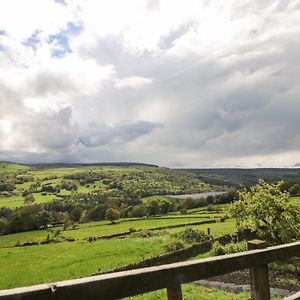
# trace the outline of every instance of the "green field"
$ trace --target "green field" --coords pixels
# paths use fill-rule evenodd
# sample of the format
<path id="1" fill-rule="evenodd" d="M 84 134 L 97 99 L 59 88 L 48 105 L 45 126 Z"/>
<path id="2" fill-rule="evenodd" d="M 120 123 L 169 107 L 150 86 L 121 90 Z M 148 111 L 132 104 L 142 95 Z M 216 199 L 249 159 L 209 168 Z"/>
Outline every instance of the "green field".
<path id="1" fill-rule="evenodd" d="M 93 243 L 89 243 L 85 241 L 79 241 L 71 243 L 65 242 L 57 244 L 41 245 L 36 246 L 0 249 L 1 264 L 0 273 L 0 289 L 12 288 L 18 286 L 22 286 L 55 281 L 66 279 L 88 276 L 100 269 L 104 271 L 140 260 L 147 257 L 161 253 L 161 245 L 166 243 L 166 237 L 155 237 L 150 239 L 132 238 L 124 240 L 121 239 L 97 241 Z"/>
<path id="2" fill-rule="evenodd" d="M 183 228 L 168 229 L 161 235 L 148 238 L 142 238 L 128 237 L 125 239 L 120 239 L 100 240 L 92 243 L 82 240 L 88 236 L 97 234 L 102 235 L 112 234 L 126 231 L 135 224 L 135 228 L 148 228 L 182 223 L 182 218 L 175 220 L 150 220 L 126 221 L 111 225 L 106 221 L 94 222 L 80 225 L 80 229 L 62 231 L 63 236 L 71 236 L 75 238 L 75 242 L 63 242 L 55 244 L 29 246 L 27 247 L 13 247 L 17 242 L 22 243 L 30 241 L 40 241 L 45 240 L 48 233 L 46 230 L 13 234 L 0 237 L 0 258 L 2 267 L 0 270 L 0 289 L 10 288 L 14 287 L 67 279 L 90 275 L 100 269 L 103 271 L 141 260 L 163 252 L 163 246 L 172 240 L 171 234 L 183 230 Z M 192 226 L 193 228 L 205 231 L 209 227 L 215 236 L 229 232 L 235 232 L 234 221 L 228 220 L 223 223 L 208 224 Z"/>
<path id="3" fill-rule="evenodd" d="M 185 194 L 212 190 L 213 186 L 203 183 L 194 175 L 184 171 L 176 171 L 162 168 L 138 166 L 78 166 L 47 168 L 30 168 L 14 164 L 8 164 L 0 166 L 0 183 L 11 182 L 15 185 L 10 193 L 2 193 L 0 197 L 0 211 L 4 217 L 0 218 L 0 232 L 10 220 L 9 213 L 14 217 L 12 225 L 20 226 L 17 231 L 1 231 L 5 233 L 18 232 L 12 234 L 0 235 L 0 289 L 4 289 L 89 276 L 96 272 L 106 271 L 158 255 L 165 253 L 165 246 L 178 243 L 178 234 L 188 228 L 206 233 L 210 229 L 211 236 L 215 237 L 236 231 L 234 219 L 222 220 L 229 206 L 216 201 L 210 204 L 195 200 L 186 203 L 193 206 L 180 206 L 185 201 L 171 198 L 165 194 Z M 248 299 L 248 294 L 233 294 L 189 285 L 183 285 L 185 299 Z M 31 213 L 40 214 L 34 208 L 41 210 L 54 222 L 43 226 L 30 227 L 25 221 L 31 217 Z M 100 209 L 116 208 L 122 213 L 121 218 L 113 222 L 104 219 L 104 215 L 92 218 L 95 206 Z M 165 299 L 167 293 L 163 290 L 129 298 L 130 299 Z M 79 208 L 79 213 L 89 215 L 88 219 L 77 218 L 77 222 L 71 219 L 74 208 Z M 34 196 L 34 203 L 25 204 L 26 193 Z M 213 252 L 207 252 L 191 258 L 196 259 L 211 256 Z M 142 216 L 129 215 L 137 207 L 143 212 Z M 115 234 L 125 234 L 121 237 L 111 239 L 106 237 Z M 182 239 L 183 247 L 191 246 L 191 242 Z M 216 221 L 208 224 L 195 224 L 195 222 Z M 151 213 L 150 207 L 158 207 L 158 211 Z M 291 201 L 300 202 L 300 197 L 293 197 Z M 66 184 L 76 184 L 73 190 Z M 168 205 L 168 210 L 163 211 L 163 205 Z M 148 233 L 152 229 L 150 236 L 142 237 Z M 37 243 L 29 246 L 23 243 Z M 167 228 L 170 226 L 181 226 L 174 228 Z M 22 211 L 30 213 L 22 215 Z"/>
<path id="4" fill-rule="evenodd" d="M 63 231 L 61 227 L 55 228 L 52 231 L 60 230 L 62 235 L 68 237 L 72 237 L 78 240 L 82 240 L 91 236 L 105 236 L 120 233 L 127 232 L 131 229 L 146 229 L 167 226 L 181 224 L 190 224 L 198 221 L 194 219 L 177 218 L 179 219 L 171 218 L 173 219 L 162 219 L 164 220 L 156 219 L 119 222 L 115 224 L 105 221 L 92 222 L 84 224 L 80 224 L 76 230 L 70 229 Z M 24 232 L 0 236 L 0 248 L 11 247 L 18 243 L 33 242 L 39 242 L 45 240 L 51 231 L 47 230 L 38 230 L 36 231 Z M 189 226 L 195 229 L 206 231 L 209 227 L 213 235 L 216 236 L 229 232 L 233 232 L 235 230 L 234 221 L 229 219 L 222 223 L 215 223 L 199 225 Z M 183 230 L 183 226 L 178 228 L 168 228 L 167 231 L 171 233 Z M 203 221 L 202 217 L 199 221 Z"/>
<path id="5" fill-rule="evenodd" d="M 12 173 L 22 171 L 28 170 L 30 168 L 28 167 L 23 165 L 11 163 L 7 163 L 3 162 L 0 161 L 0 174 L 3 173 Z"/>

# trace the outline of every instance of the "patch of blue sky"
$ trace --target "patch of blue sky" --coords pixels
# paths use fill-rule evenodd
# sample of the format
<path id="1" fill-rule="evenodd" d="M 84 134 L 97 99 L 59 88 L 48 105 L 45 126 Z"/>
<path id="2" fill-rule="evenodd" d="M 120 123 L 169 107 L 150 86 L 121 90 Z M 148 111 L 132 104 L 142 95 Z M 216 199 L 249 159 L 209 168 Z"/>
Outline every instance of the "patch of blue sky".
<path id="1" fill-rule="evenodd" d="M 3 35 L 7 34 L 5 32 L 5 31 L 0 29 L 0 36 Z M 0 44 L 0 52 L 3 52 L 4 50 L 3 46 Z"/>
<path id="2" fill-rule="evenodd" d="M 66 0 L 54 0 L 54 2 L 64 5 L 67 5 Z"/>
<path id="3" fill-rule="evenodd" d="M 52 57 L 59 58 L 61 58 L 65 56 L 67 52 L 68 53 L 72 53 L 69 51 L 64 50 L 66 49 L 59 48 L 55 48 L 51 50 L 51 53 Z"/>
<path id="4" fill-rule="evenodd" d="M 38 37 L 39 31 L 34 32 L 29 38 L 27 38 L 23 43 L 23 44 L 31 47 L 35 50 L 36 50 L 39 43 L 40 43 L 40 39 Z"/>
<path id="5" fill-rule="evenodd" d="M 72 22 L 68 22 L 67 26 L 67 30 L 65 30 L 69 33 L 75 34 L 79 34 L 83 29 L 82 23 L 81 25 L 80 23 L 78 24 Z"/>
<path id="6" fill-rule="evenodd" d="M 55 35 L 51 35 L 49 38 L 49 43 L 54 44 L 54 48 L 52 51 L 52 56 L 55 57 L 62 57 L 67 53 L 71 53 L 72 51 L 69 45 L 68 38 L 66 34 L 67 33 L 62 32 L 60 33 Z"/>
<path id="7" fill-rule="evenodd" d="M 67 53 L 71 53 L 72 51 L 69 44 L 69 36 L 78 34 L 83 30 L 83 26 L 70 22 L 69 22 L 66 29 L 61 31 L 60 33 L 54 35 L 50 35 L 49 38 L 48 42 L 52 44 L 56 47 L 52 50 L 52 56 L 55 57 L 61 58 L 62 57 Z"/>

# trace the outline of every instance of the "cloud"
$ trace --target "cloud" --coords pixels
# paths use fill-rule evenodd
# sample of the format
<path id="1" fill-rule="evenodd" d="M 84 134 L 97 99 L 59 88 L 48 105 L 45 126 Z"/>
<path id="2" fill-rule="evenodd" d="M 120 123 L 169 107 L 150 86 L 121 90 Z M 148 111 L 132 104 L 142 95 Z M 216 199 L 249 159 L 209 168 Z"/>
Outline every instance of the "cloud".
<path id="1" fill-rule="evenodd" d="M 129 77 L 121 79 L 116 81 L 115 86 L 117 88 L 130 88 L 137 89 L 142 88 L 152 83 L 152 79 L 148 78 L 133 76 L 131 77 Z"/>
<path id="2" fill-rule="evenodd" d="M 133 122 L 129 123 L 117 124 L 114 126 L 108 126 L 104 124 L 100 125 L 100 124 L 91 123 L 86 126 L 83 130 L 83 134 L 79 138 L 79 143 L 80 143 L 88 147 L 92 147 L 103 146 L 109 144 L 118 144 L 118 145 L 132 141 L 140 137 L 148 134 L 156 128 L 162 127 L 161 124 L 154 123 L 140 120 L 140 121 Z"/>
<path id="3" fill-rule="evenodd" d="M 294 166 L 300 154 L 300 136 L 297 130 L 299 126 L 300 92 L 297 80 L 300 75 L 299 58 L 300 8 L 297 1 L 214 1 L 134 0 L 129 3 L 116 0 L 104 2 L 94 0 L 80 1 L 75 0 L 55 1 L 46 0 L 42 5 L 36 0 L 26 1 L 17 11 L 15 1 L 3 0 L 0 5 L 0 158 L 36 161 L 106 161 L 143 161 L 165 165 L 198 167 L 205 166 Z"/>

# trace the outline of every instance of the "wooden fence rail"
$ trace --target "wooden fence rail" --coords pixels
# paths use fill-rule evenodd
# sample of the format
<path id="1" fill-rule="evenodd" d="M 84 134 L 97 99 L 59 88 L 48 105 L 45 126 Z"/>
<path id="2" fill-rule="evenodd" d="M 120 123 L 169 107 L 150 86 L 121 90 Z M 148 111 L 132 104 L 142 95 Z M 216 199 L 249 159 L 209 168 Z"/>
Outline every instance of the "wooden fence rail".
<path id="1" fill-rule="evenodd" d="M 245 252 L 185 262 L 176 263 L 140 269 L 83 278 L 33 286 L 0 291 L 0 300 L 18 299 L 27 300 L 82 300 L 101 299 L 106 300 L 122 298 L 156 290 L 164 288 L 168 288 L 168 295 L 169 299 L 180 299 L 181 289 L 181 284 L 190 282 L 243 269 L 265 267 L 268 263 L 289 258 L 295 256 L 300 256 L 300 242 L 296 242 L 262 249 L 250 250 Z M 259 297 L 254 300 L 262 300 Z"/>

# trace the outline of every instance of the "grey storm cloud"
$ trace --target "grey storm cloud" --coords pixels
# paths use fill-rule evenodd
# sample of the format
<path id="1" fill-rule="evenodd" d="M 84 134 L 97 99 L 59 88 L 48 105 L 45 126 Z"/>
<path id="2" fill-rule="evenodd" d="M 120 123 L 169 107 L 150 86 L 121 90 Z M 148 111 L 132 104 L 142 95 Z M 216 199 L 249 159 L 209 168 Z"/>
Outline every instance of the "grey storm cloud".
<path id="1" fill-rule="evenodd" d="M 299 22 L 300 8 L 296 1 L 231 1 L 221 9 L 214 22 L 209 21 L 215 16 L 197 16 L 197 11 L 191 11 L 189 16 L 165 30 L 159 31 L 156 39 L 152 35 L 156 27 L 144 34 L 150 36 L 144 48 L 139 48 L 139 35 L 136 36 L 137 46 L 129 44 L 133 38 L 129 35 L 131 23 L 122 31 L 118 30 L 105 32 L 88 31 L 88 20 L 79 20 L 83 30 L 69 39 L 69 46 L 72 51 L 60 59 L 62 65 L 71 57 L 65 68 L 48 68 L 59 59 L 49 58 L 50 63 L 29 71 L 32 65 L 24 66 L 13 61 L 13 50 L 6 56 L 0 49 L 0 70 L 6 70 L 7 66 L 13 70 L 10 80 L 0 75 L 0 112 L 0 137 L 4 142 L 0 149 L 0 159 L 16 158 L 33 161 L 72 161 L 135 160 L 176 166 L 226 166 L 230 165 L 263 166 L 298 166 L 300 151 L 300 117 L 300 90 L 298 82 L 300 74 L 299 40 L 300 30 Z M 144 1 L 147 15 L 159 15 L 163 7 L 161 0 Z M 23 45 L 18 56 L 31 57 L 39 56 L 38 50 L 29 50 Z M 25 104 L 32 98 L 43 108 L 39 109 Z M 225 24 L 218 23 L 229 7 L 230 14 Z M 206 1 L 199 9 L 213 8 L 214 1 Z M 85 70 L 71 69 L 78 60 Z M 13 49 L 4 40 L 1 49 Z M 285 157 L 284 161 L 277 163 L 278 155 Z M 226 28 L 227 21 L 230 23 L 228 40 Z M 238 28 L 231 36 L 231 28 Z M 7 132 L 11 132 L 11 137 L 6 139 Z M 64 6 L 68 9 L 68 0 Z M 34 63 L 39 64 L 39 57 Z"/>
<path id="2" fill-rule="evenodd" d="M 78 138 L 78 142 L 88 147 L 93 147 L 102 146 L 108 144 L 117 144 L 129 142 L 147 134 L 151 133 L 151 131 L 158 127 L 162 127 L 161 124 L 154 123 L 140 120 L 140 121 L 133 122 L 124 124 L 118 124 L 114 126 L 108 126 L 104 124 L 100 125 L 100 124 L 91 123 L 83 129 L 84 133 Z"/>

